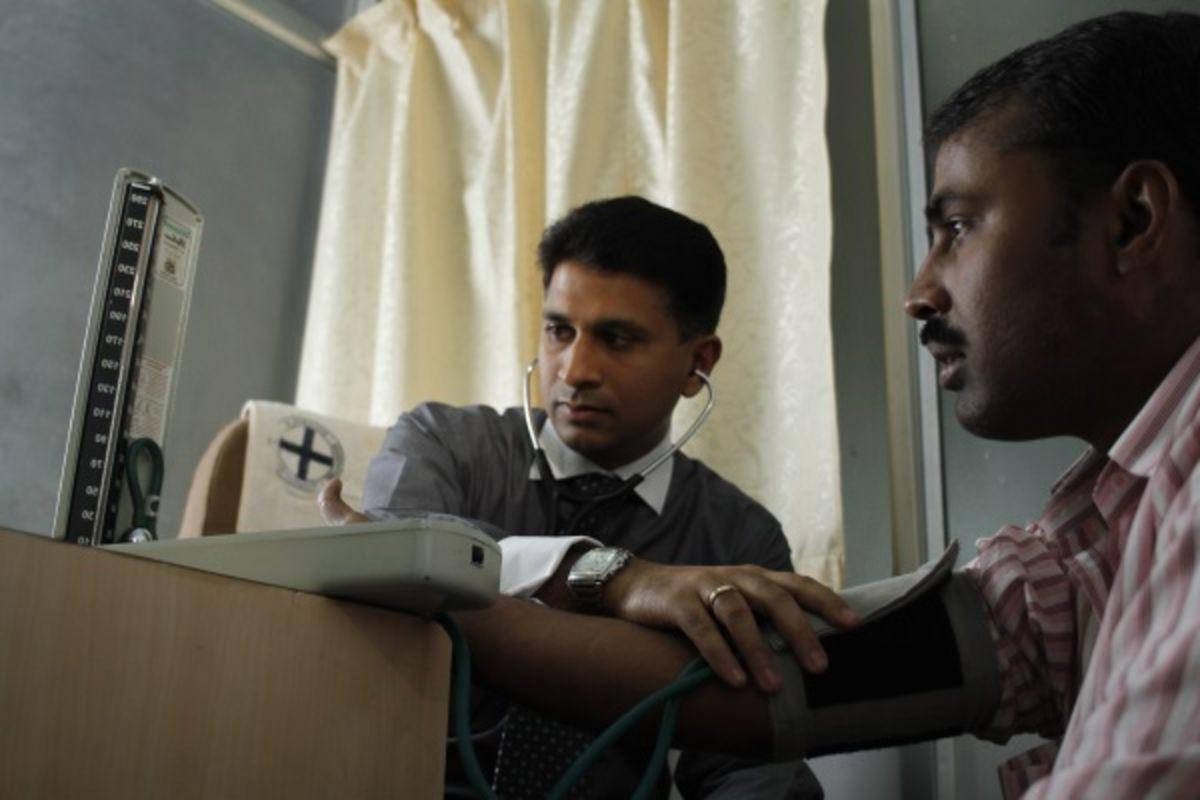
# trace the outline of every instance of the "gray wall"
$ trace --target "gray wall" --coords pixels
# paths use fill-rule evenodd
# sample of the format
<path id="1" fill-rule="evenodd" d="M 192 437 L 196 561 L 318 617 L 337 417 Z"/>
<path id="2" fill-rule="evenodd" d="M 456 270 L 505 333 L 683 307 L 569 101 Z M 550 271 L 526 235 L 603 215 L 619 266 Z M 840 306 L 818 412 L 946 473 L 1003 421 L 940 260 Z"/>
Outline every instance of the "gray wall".
<path id="1" fill-rule="evenodd" d="M 923 97 L 927 115 L 959 84 L 976 70 L 1023 45 L 1052 34 L 1075 21 L 1123 9 L 1155 12 L 1172 9 L 1200 12 L 1200 0 L 1117 2 L 1110 0 L 1066 0 L 1050 3 L 1040 0 L 1008 0 L 1002 3 L 978 0 L 918 0 L 918 17 Z M 941 408 L 946 521 L 949 534 L 963 542 L 965 556 L 974 552 L 974 539 L 990 534 L 1005 523 L 1023 524 L 1037 518 L 1053 481 L 1085 447 L 1077 440 L 1061 439 L 1019 444 L 989 442 L 968 436 L 954 420 L 953 401 L 943 397 Z M 1000 798 L 995 767 L 1005 758 L 1039 741 L 1033 737 L 1019 737 L 1004 748 L 965 737 L 956 740 L 958 797 L 965 798 Z"/>
<path id="2" fill-rule="evenodd" d="M 199 207 L 206 220 L 177 394 L 168 436 L 168 463 L 161 524 L 164 533 L 176 530 L 190 473 L 210 437 L 251 397 L 293 399 L 334 83 L 333 71 L 288 49 L 209 4 L 195 0 L 109 0 L 103 4 L 70 0 L 24 0 L 0 3 L 0 235 L 5 290 L 0 299 L 0 526 L 45 533 L 50 529 L 80 351 L 113 177 L 120 166 L 131 166 L 161 177 Z"/>
<path id="3" fill-rule="evenodd" d="M 893 570 L 888 471 L 882 312 L 883 303 L 901 303 L 903 298 L 885 298 L 881 295 L 878 209 L 869 13 L 866 0 L 832 0 L 827 7 L 825 31 L 828 77 L 826 129 L 830 163 L 833 240 L 831 267 L 831 310 L 840 451 L 847 585 L 857 585 L 890 576 Z M 831 799 L 883 800 L 931 797 L 932 751 L 928 744 L 812 759 L 811 765 Z"/>
<path id="4" fill-rule="evenodd" d="M 830 2 L 826 12 L 825 39 L 828 76 L 826 127 L 830 166 L 833 231 L 831 267 L 831 312 L 838 415 L 846 557 L 846 585 L 855 585 L 892 575 L 892 561 L 885 394 L 878 202 L 873 111 L 869 16 L 867 2 Z"/>

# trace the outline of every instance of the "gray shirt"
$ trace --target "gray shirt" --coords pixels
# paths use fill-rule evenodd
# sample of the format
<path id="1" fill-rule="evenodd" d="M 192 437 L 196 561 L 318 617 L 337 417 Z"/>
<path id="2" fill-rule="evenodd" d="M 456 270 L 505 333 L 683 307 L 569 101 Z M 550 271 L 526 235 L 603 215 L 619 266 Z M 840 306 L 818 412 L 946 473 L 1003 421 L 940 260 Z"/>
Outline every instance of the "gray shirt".
<path id="1" fill-rule="evenodd" d="M 375 517 L 410 511 L 439 511 L 477 520 L 496 530 L 495 535 L 550 535 L 550 493 L 543 481 L 530 479 L 535 456 L 520 408 L 498 412 L 485 406 L 456 407 L 428 402 L 399 417 L 370 465 L 364 487 L 364 511 Z M 624 547 L 649 560 L 678 564 L 755 564 L 776 570 L 791 570 L 790 552 L 778 521 L 762 506 L 698 461 L 677 452 L 673 457 L 669 487 L 661 514 L 636 496 L 603 514 L 599 529 L 587 533 L 607 544 Z M 804 763 L 771 764 L 698 753 L 684 753 L 676 769 L 676 782 L 685 797 L 723 797 L 820 798 L 822 790 Z M 537 430 L 545 423 L 545 413 L 536 410 L 534 420 Z"/>

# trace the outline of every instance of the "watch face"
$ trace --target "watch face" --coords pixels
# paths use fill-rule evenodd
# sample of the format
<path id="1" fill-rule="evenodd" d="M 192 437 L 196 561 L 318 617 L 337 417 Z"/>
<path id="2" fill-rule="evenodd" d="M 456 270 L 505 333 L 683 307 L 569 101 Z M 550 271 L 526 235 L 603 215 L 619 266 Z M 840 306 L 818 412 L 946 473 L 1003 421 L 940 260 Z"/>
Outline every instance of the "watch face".
<path id="1" fill-rule="evenodd" d="M 596 574 L 605 572 L 618 558 L 619 551 L 612 548 L 596 548 L 587 552 L 576 561 L 572 571 L 584 572 Z"/>

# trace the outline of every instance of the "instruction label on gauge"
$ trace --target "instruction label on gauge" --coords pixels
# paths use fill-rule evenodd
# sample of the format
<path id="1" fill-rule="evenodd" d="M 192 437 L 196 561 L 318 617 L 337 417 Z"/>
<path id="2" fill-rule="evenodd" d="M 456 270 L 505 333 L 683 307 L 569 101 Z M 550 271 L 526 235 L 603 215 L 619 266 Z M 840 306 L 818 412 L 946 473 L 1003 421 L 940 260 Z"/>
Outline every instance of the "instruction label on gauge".
<path id="1" fill-rule="evenodd" d="M 165 215 L 162 222 L 162 232 L 155 255 L 154 274 L 156 280 L 168 282 L 179 289 L 184 289 L 187 284 L 188 271 L 190 267 L 189 252 L 195 232 L 184 222 L 174 218 L 169 215 Z"/>
<path id="2" fill-rule="evenodd" d="M 129 409 L 128 436 L 130 440 L 147 437 L 162 443 L 166 434 L 166 412 L 181 348 L 185 318 L 183 310 L 187 297 L 189 258 L 194 231 L 183 222 L 164 212 L 161 219 L 153 256 L 152 268 L 142 322 L 143 330 L 134 376 Z"/>

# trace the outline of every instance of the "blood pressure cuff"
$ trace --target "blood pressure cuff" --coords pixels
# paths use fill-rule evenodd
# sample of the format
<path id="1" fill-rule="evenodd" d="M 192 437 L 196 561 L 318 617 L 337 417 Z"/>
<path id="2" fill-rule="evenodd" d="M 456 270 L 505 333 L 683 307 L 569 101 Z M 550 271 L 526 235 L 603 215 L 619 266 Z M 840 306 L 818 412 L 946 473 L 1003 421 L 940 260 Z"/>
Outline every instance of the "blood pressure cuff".
<path id="1" fill-rule="evenodd" d="M 820 675 L 804 672 L 780 635 L 769 627 L 764 631 L 776 657 L 784 688 L 770 699 L 775 760 L 787 760 L 836 752 L 882 747 L 980 729 L 992 719 L 1001 697 L 997 658 L 982 597 L 967 575 L 951 571 L 958 551 L 956 542 L 939 558 L 915 572 L 848 590 L 841 595 L 863 620 L 863 624 L 850 631 L 839 630 L 810 614 L 810 621 L 829 657 L 829 668 Z"/>

